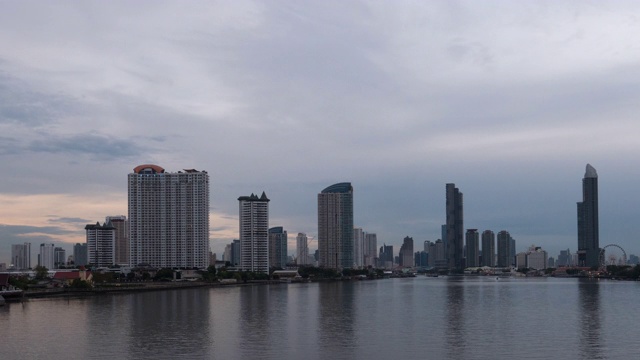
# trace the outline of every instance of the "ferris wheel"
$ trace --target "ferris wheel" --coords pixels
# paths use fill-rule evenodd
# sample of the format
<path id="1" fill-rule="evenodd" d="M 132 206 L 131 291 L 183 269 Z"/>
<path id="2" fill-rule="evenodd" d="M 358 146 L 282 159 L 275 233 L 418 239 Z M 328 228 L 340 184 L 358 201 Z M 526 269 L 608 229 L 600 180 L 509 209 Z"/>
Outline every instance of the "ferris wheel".
<path id="1" fill-rule="evenodd" d="M 626 265 L 627 261 L 627 257 L 626 253 L 623 248 L 616 244 L 609 244 L 604 247 L 600 250 L 599 259 L 599 263 L 601 268 L 605 268 L 609 265 Z M 615 251 L 610 251 L 608 255 L 606 252 L 607 247 L 608 248 Z"/>

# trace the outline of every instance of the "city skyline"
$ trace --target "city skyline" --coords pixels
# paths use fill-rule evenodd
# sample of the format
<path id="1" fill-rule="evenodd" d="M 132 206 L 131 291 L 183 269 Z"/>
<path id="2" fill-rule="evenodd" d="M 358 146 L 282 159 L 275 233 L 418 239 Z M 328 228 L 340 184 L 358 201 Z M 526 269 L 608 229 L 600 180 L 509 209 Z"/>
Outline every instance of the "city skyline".
<path id="1" fill-rule="evenodd" d="M 442 184 L 455 183 L 465 194 L 465 228 L 508 232 L 518 240 L 518 252 L 535 243 L 554 256 L 561 250 L 577 251 L 576 202 L 582 198 L 578 180 L 587 162 L 599 170 L 599 245 L 618 244 L 631 254 L 640 252 L 631 224 L 639 216 L 633 191 L 640 169 L 633 165 L 640 146 L 634 135 L 640 131 L 636 64 L 640 61 L 640 49 L 628 34 L 640 33 L 640 23 L 633 18 L 640 4 L 616 2 L 464 2 L 432 1 L 424 3 L 319 2 L 309 3 L 287 2 L 159 3 L 142 1 L 131 4 L 96 2 L 62 5 L 21 2 L 6 3 L 0 17 L 0 156 L 5 169 L 0 175 L 0 263 L 10 259 L 11 244 L 32 243 L 32 265 L 40 242 L 67 248 L 84 240 L 84 226 L 112 214 L 127 214 L 127 190 L 122 177 L 136 164 L 153 163 L 176 169 L 191 167 L 207 169 L 211 177 L 210 232 L 211 250 L 219 255 L 237 235 L 237 196 L 261 188 L 271 196 L 271 221 L 289 231 L 289 250 L 293 250 L 298 231 L 317 239 L 315 194 L 327 184 L 348 180 L 357 188 L 353 224 L 377 235 L 378 244 L 393 244 L 397 250 L 407 234 L 418 243 L 441 238 L 440 227 L 444 222 Z"/>

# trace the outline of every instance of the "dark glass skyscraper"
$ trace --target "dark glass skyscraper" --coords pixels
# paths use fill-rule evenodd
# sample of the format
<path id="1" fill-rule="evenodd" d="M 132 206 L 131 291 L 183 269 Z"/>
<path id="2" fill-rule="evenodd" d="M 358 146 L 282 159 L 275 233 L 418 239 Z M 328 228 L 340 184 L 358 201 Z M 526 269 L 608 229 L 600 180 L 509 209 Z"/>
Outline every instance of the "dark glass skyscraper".
<path id="1" fill-rule="evenodd" d="M 598 198 L 598 178 L 596 170 L 589 164 L 587 164 L 585 174 L 582 181 L 583 201 L 577 203 L 578 243 L 578 265 L 587 267 L 599 266 L 599 255 L 600 251 L 599 242 Z"/>
<path id="2" fill-rule="evenodd" d="M 449 269 L 463 270 L 465 266 L 463 256 L 463 195 L 452 182 L 446 185 L 446 242 L 448 263 Z"/>
<path id="3" fill-rule="evenodd" d="M 318 196 L 318 234 L 319 266 L 328 268 L 341 269 L 354 267 L 353 194 L 353 188 L 351 183 L 345 182 L 332 185 L 324 189 Z"/>

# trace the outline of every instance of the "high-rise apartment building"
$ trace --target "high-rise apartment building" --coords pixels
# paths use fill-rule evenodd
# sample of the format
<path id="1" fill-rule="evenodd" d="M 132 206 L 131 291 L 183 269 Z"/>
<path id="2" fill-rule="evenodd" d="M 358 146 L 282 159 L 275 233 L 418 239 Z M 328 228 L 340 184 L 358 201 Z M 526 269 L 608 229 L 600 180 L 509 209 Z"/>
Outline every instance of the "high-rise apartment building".
<path id="1" fill-rule="evenodd" d="M 270 265 L 269 262 L 269 200 L 264 192 L 260 197 L 254 194 L 238 197 L 240 218 L 239 222 L 240 228 L 239 230 L 241 254 L 240 264 L 243 271 L 263 272 L 268 274 Z"/>
<path id="2" fill-rule="evenodd" d="M 467 229 L 465 236 L 466 238 L 466 267 L 479 267 L 479 234 L 477 229 Z"/>
<path id="3" fill-rule="evenodd" d="M 577 203 L 578 242 L 578 262 L 580 266 L 586 266 L 590 267 L 599 266 L 599 256 L 600 252 L 599 241 L 598 197 L 598 177 L 595 168 L 587 163 L 585 174 L 582 183 L 583 201 Z"/>
<path id="4" fill-rule="evenodd" d="M 113 226 L 115 230 L 115 242 L 114 247 L 115 255 L 114 264 L 123 265 L 129 265 L 129 255 L 130 247 L 128 235 L 128 222 L 125 215 L 119 215 L 117 216 L 107 216 L 105 221 Z"/>
<path id="5" fill-rule="evenodd" d="M 399 265 L 403 267 L 413 267 L 415 263 L 414 244 L 413 238 L 406 236 L 403 241 L 402 245 L 399 252 Z"/>
<path id="6" fill-rule="evenodd" d="M 23 244 L 12 244 L 11 249 L 11 265 L 13 269 L 20 270 L 31 269 L 31 243 L 27 242 Z"/>
<path id="7" fill-rule="evenodd" d="M 350 268 L 354 267 L 353 210 L 353 188 L 351 183 L 345 182 L 335 184 L 324 189 L 317 197 L 318 203 L 318 232 L 319 266 L 321 267 L 337 269 Z"/>
<path id="8" fill-rule="evenodd" d="M 296 240 L 296 261 L 297 265 L 307 265 L 308 255 L 309 257 L 308 243 L 308 239 L 306 233 L 298 233 Z"/>
<path id="9" fill-rule="evenodd" d="M 58 269 L 62 266 L 66 266 L 66 250 L 61 247 L 55 247 L 54 250 L 54 268 Z"/>
<path id="10" fill-rule="evenodd" d="M 288 258 L 287 244 L 288 238 L 287 231 L 281 227 L 273 227 L 269 229 L 269 263 L 270 267 L 281 268 L 285 269 L 287 262 Z"/>
<path id="11" fill-rule="evenodd" d="M 368 267 L 369 266 L 376 267 L 377 251 L 377 233 L 365 233 L 364 250 L 364 266 Z"/>
<path id="12" fill-rule="evenodd" d="M 112 226 L 110 222 L 106 222 L 102 225 L 98 222 L 94 224 L 85 225 L 88 263 L 98 267 L 112 267 L 115 263 L 115 245 L 116 229 Z"/>
<path id="13" fill-rule="evenodd" d="M 175 173 L 167 173 L 161 166 L 148 164 L 138 166 L 128 176 L 129 220 L 130 266 L 145 264 L 160 268 L 207 268 L 209 261 L 209 177 L 206 171 L 200 171 L 189 169 Z"/>
<path id="14" fill-rule="evenodd" d="M 230 254 L 230 259 L 231 265 L 235 267 L 239 267 L 241 263 L 241 244 L 239 239 L 234 239 L 232 243 L 229 245 L 231 245 Z"/>
<path id="15" fill-rule="evenodd" d="M 42 243 L 40 245 L 38 259 L 38 265 L 46 268 L 50 270 L 55 268 L 54 253 L 55 245 L 50 243 Z"/>
<path id="16" fill-rule="evenodd" d="M 446 244 L 448 255 L 448 267 L 459 271 L 464 269 L 465 266 L 463 256 L 463 195 L 453 183 L 447 183 L 446 188 Z"/>
<path id="17" fill-rule="evenodd" d="M 354 268 L 361 268 L 364 263 L 364 247 L 365 233 L 362 228 L 358 227 L 353 229 L 354 245 Z"/>
<path id="18" fill-rule="evenodd" d="M 394 264 L 394 260 L 393 247 L 392 245 L 387 246 L 385 243 L 380 249 L 379 256 L 379 263 L 378 267 L 381 268 L 389 269 L 393 268 Z"/>
<path id="19" fill-rule="evenodd" d="M 515 259 L 512 258 L 512 239 L 508 231 L 502 230 L 497 235 L 497 267 L 509 267 L 514 263 Z"/>
<path id="20" fill-rule="evenodd" d="M 482 247 L 482 266 L 495 267 L 495 235 L 493 231 L 489 230 L 484 230 L 481 237 Z"/>
<path id="21" fill-rule="evenodd" d="M 73 250 L 74 264 L 77 266 L 83 266 L 88 264 L 88 258 L 87 243 L 76 243 L 74 246 Z"/>

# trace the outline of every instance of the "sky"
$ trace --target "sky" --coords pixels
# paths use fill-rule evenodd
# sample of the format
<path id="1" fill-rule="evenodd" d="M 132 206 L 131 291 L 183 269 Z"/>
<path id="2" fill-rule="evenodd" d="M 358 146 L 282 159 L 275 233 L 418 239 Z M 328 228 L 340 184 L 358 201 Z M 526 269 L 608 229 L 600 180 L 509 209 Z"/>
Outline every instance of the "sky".
<path id="1" fill-rule="evenodd" d="M 193 168 L 210 173 L 210 244 L 220 257 L 225 245 L 238 236 L 238 197 L 265 191 L 270 201 L 270 226 L 282 226 L 289 232 L 289 253 L 295 253 L 295 237 L 298 231 L 317 236 L 317 193 L 337 182 L 351 182 L 354 188 L 354 224 L 378 235 L 378 245 L 391 244 L 398 248 L 405 236 L 412 236 L 418 251 L 425 240 L 435 241 L 445 220 L 445 183 L 454 183 L 464 195 L 464 228 L 511 232 L 519 253 L 535 243 L 556 257 L 561 249 L 577 250 L 576 202 L 582 199 L 581 184 L 587 162 L 597 168 L 599 178 L 600 245 L 619 244 L 628 254 L 640 252 L 634 225 L 640 214 L 638 202 L 640 111 L 640 2 L 631 1 L 160 1 L 0 1 L 0 229 L 0 263 L 10 261 L 11 244 L 31 242 L 34 262 L 40 242 L 54 242 L 71 252 L 71 244 L 85 241 L 84 225 L 127 212 L 127 175 L 138 165 L 152 162 L 172 172 Z"/>

